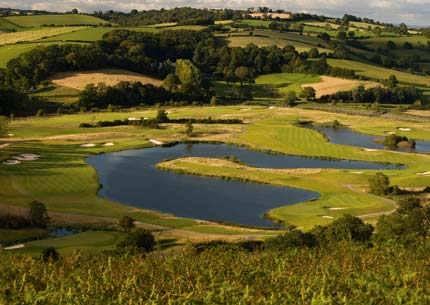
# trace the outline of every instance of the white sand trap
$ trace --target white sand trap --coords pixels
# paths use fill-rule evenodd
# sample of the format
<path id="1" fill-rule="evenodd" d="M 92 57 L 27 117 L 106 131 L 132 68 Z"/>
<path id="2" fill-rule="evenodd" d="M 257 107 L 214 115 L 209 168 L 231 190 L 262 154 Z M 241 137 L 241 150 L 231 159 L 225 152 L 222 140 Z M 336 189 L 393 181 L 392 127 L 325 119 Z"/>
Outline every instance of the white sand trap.
<path id="1" fill-rule="evenodd" d="M 334 217 L 330 216 L 322 216 L 322 218 L 329 219 L 334 219 Z"/>
<path id="2" fill-rule="evenodd" d="M 271 106 L 270 108 L 269 106 L 269 110 L 271 110 L 275 108 L 276 107 Z"/>
<path id="3" fill-rule="evenodd" d="M 21 249 L 25 247 L 25 245 L 23 244 L 20 244 L 12 246 L 9 247 L 5 247 L 4 250 L 10 250 Z"/>
<path id="4" fill-rule="evenodd" d="M 417 173 L 415 174 L 422 176 L 430 176 L 430 171 L 426 171 L 428 172 Z"/>
<path id="5" fill-rule="evenodd" d="M 398 128 L 398 130 L 403 131 L 411 131 L 411 128 Z"/>
<path id="6" fill-rule="evenodd" d="M 8 165 L 14 165 L 21 164 L 22 162 L 18 160 L 6 160 L 8 161 L 4 161 L 3 164 Z"/>
<path id="7" fill-rule="evenodd" d="M 151 139 L 148 141 L 156 145 L 160 145 L 165 144 L 163 142 L 156 140 Z"/>
<path id="8" fill-rule="evenodd" d="M 128 121 L 141 121 L 141 119 L 132 117 L 128 118 Z"/>
<path id="9" fill-rule="evenodd" d="M 80 145 L 80 147 L 89 148 L 91 147 L 95 147 L 97 145 L 93 143 L 87 143 L 89 144 L 84 144 Z"/>
<path id="10" fill-rule="evenodd" d="M 350 172 L 353 174 L 363 174 L 365 172 Z"/>
<path id="11" fill-rule="evenodd" d="M 21 154 L 17 156 L 16 156 L 11 157 L 16 160 L 23 161 L 34 161 L 38 160 L 41 156 L 40 155 L 28 153 L 29 154 Z"/>
<path id="12" fill-rule="evenodd" d="M 374 149 L 362 148 L 362 151 L 372 152 L 376 152 L 380 150 L 376 149 Z"/>
<path id="13" fill-rule="evenodd" d="M 9 137 L 13 137 L 15 135 L 10 133 L 8 135 Z"/>
<path id="14" fill-rule="evenodd" d="M 329 208 L 328 210 L 334 211 L 339 210 L 344 210 L 347 208 L 340 208 L 334 207 L 336 208 Z"/>
<path id="15" fill-rule="evenodd" d="M 387 134 L 392 135 L 396 135 L 396 132 L 386 132 Z"/>
<path id="16" fill-rule="evenodd" d="M 106 143 L 102 146 L 108 147 L 113 146 L 116 144 L 109 142 L 111 143 Z"/>

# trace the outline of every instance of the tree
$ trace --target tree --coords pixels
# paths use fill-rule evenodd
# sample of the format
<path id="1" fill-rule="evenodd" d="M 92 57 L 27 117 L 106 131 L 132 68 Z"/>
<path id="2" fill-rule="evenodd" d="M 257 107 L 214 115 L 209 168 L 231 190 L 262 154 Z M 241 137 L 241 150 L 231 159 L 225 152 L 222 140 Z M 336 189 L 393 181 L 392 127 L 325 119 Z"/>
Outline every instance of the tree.
<path id="1" fill-rule="evenodd" d="M 29 204 L 29 216 L 31 224 L 34 226 L 42 228 L 46 228 L 50 218 L 49 218 L 46 207 L 44 204 L 38 201 L 34 201 Z"/>
<path id="2" fill-rule="evenodd" d="M 138 229 L 133 232 L 128 234 L 124 241 L 119 244 L 118 247 L 141 249 L 147 252 L 152 251 L 155 245 L 155 239 L 154 237 L 149 231 L 141 229 Z"/>
<path id="3" fill-rule="evenodd" d="M 387 48 L 391 50 L 395 49 L 396 47 L 396 46 L 395 42 L 394 42 L 390 40 L 390 41 L 387 42 Z"/>
<path id="4" fill-rule="evenodd" d="M 309 58 L 319 58 L 320 54 L 318 49 L 316 48 L 312 48 L 310 49 L 308 54 Z"/>
<path id="5" fill-rule="evenodd" d="M 78 9 L 74 8 L 75 9 L 72 9 L 71 13 L 74 14 L 78 14 L 78 12 L 79 14 Z"/>
<path id="6" fill-rule="evenodd" d="M 292 107 L 296 105 L 297 97 L 296 92 L 294 91 L 288 91 L 285 96 L 284 99 L 284 105 Z"/>
<path id="7" fill-rule="evenodd" d="M 242 67 L 238 67 L 235 71 L 235 75 L 239 81 L 240 82 L 240 86 L 242 87 L 244 82 L 251 83 L 255 82 L 254 81 L 254 76 L 252 70 L 245 66 L 240 66 Z"/>
<path id="8" fill-rule="evenodd" d="M 193 135 L 193 126 L 191 121 L 188 121 L 186 125 L 186 133 L 188 137 L 192 137 Z"/>
<path id="9" fill-rule="evenodd" d="M 177 90 L 181 83 L 179 77 L 175 74 L 168 74 L 164 80 L 162 86 L 171 93 L 177 91 Z"/>
<path id="10" fill-rule="evenodd" d="M 390 75 L 390 76 L 387 81 L 387 87 L 390 89 L 396 88 L 398 86 L 399 82 L 396 76 L 394 75 Z"/>
<path id="11" fill-rule="evenodd" d="M 314 100 L 316 96 L 316 90 L 312 87 L 304 87 L 302 91 L 300 96 L 308 100 Z"/>
<path id="12" fill-rule="evenodd" d="M 347 33 L 343 31 L 340 31 L 337 35 L 337 39 L 342 40 L 346 40 L 347 36 Z"/>
<path id="13" fill-rule="evenodd" d="M 157 123 L 165 123 L 169 122 L 170 119 L 169 119 L 166 111 L 161 109 L 159 110 L 158 110 L 156 119 Z"/>
<path id="14" fill-rule="evenodd" d="M 389 194 L 391 190 L 389 178 L 385 175 L 382 173 L 375 173 L 377 174 L 369 179 L 370 192 L 377 195 L 385 195 Z"/>
<path id="15" fill-rule="evenodd" d="M 0 137 L 4 137 L 7 133 L 7 127 L 8 121 L 6 117 L 4 117 L 0 116 Z"/>
<path id="16" fill-rule="evenodd" d="M 135 223 L 135 219 L 132 218 L 128 216 L 123 216 L 119 221 L 120 226 L 122 227 L 125 232 L 131 232 L 129 231 L 135 227 L 134 221 Z"/>
<path id="17" fill-rule="evenodd" d="M 176 63 L 175 73 L 179 79 L 181 84 L 180 89 L 181 92 L 191 94 L 199 93 L 201 90 L 201 76 L 200 71 L 190 60 L 178 59 Z"/>
<path id="18" fill-rule="evenodd" d="M 320 226 L 315 227 L 310 233 L 312 233 L 320 244 L 334 244 L 340 241 L 349 241 L 364 242 L 369 241 L 374 229 L 371 224 L 365 224 L 360 218 L 347 214 L 341 217 L 333 222 L 329 225 L 324 227 Z"/>

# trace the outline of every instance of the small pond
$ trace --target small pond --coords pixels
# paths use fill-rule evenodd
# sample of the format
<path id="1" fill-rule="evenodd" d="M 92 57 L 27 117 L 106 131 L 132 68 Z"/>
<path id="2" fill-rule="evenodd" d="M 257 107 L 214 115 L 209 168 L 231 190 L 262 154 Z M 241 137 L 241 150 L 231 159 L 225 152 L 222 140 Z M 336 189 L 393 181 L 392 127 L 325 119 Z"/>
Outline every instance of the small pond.
<path id="1" fill-rule="evenodd" d="M 235 146 L 211 144 L 180 144 L 172 147 L 158 147 L 109 153 L 90 157 L 85 160 L 97 170 L 102 188 L 99 195 L 110 200 L 137 207 L 171 213 L 177 216 L 206 220 L 225 221 L 245 225 L 264 227 L 274 227 L 273 223 L 263 217 L 264 213 L 274 208 L 311 200 L 319 197 L 318 193 L 299 189 L 233 181 L 228 181 L 214 178 L 177 174 L 156 169 L 156 164 L 164 160 L 187 156 L 217 158 L 233 155 L 250 166 L 270 168 L 327 168 L 350 169 L 395 169 L 394 165 L 367 162 L 349 161 L 324 160 L 263 153 Z"/>
<path id="2" fill-rule="evenodd" d="M 309 125 L 304 126 L 318 131 L 324 134 L 328 137 L 330 142 L 334 144 L 338 144 L 361 147 L 371 149 L 385 149 L 383 144 L 375 142 L 375 139 L 383 137 L 377 136 L 356 132 L 348 128 L 340 128 L 324 127 Z M 416 140 L 416 148 L 399 147 L 389 148 L 385 148 L 391 150 L 405 152 L 426 153 L 430 153 L 430 141 L 424 141 Z"/>

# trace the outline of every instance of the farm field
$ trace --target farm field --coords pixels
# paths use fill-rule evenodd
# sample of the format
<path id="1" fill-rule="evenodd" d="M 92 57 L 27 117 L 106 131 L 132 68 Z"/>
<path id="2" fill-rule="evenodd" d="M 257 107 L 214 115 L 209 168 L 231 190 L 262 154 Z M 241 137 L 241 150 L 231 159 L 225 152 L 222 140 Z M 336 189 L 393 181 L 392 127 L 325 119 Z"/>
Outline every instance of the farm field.
<path id="1" fill-rule="evenodd" d="M 15 16 L 5 17 L 1 18 L 4 19 L 23 28 L 36 28 L 40 27 L 44 25 L 49 25 L 53 24 L 57 26 L 76 25 L 93 25 L 95 26 L 103 24 L 107 24 L 108 22 L 92 16 L 79 14 L 54 14 L 50 15 L 45 15 L 23 16 Z"/>
<path id="2" fill-rule="evenodd" d="M 62 27 L 58 28 L 51 28 L 39 30 L 24 31 L 16 33 L 6 33 L 0 34 L 0 45 L 8 45 L 23 42 L 28 42 L 42 39 L 47 37 L 51 37 L 63 34 L 77 31 L 82 29 L 82 27 Z"/>
<path id="3" fill-rule="evenodd" d="M 408 73 L 367 64 L 349 60 L 332 59 L 328 59 L 328 63 L 334 67 L 338 67 L 351 69 L 355 71 L 357 75 L 362 75 L 369 78 L 377 80 L 387 80 L 390 75 L 395 75 L 400 82 L 408 84 L 416 84 L 424 86 L 428 86 L 430 81 L 430 77 L 426 76 L 416 75 Z"/>
<path id="4" fill-rule="evenodd" d="M 361 85 L 362 85 L 366 88 L 374 87 L 380 85 L 380 84 L 374 82 L 370 82 L 355 80 L 345 79 L 333 77 L 325 76 L 321 76 L 321 81 L 316 83 L 312 83 L 301 86 L 303 87 L 313 87 L 316 91 L 316 97 L 318 98 L 322 96 L 322 95 L 326 95 L 333 94 L 339 91 L 349 91 L 354 89 Z"/>
<path id="5" fill-rule="evenodd" d="M 380 48 L 385 49 L 387 48 L 387 42 L 390 41 L 394 42 L 397 46 L 398 49 L 403 49 L 403 45 L 406 41 L 407 42 L 411 43 L 414 47 L 423 46 L 427 46 L 427 42 L 430 40 L 425 37 L 421 36 L 411 36 L 407 37 L 401 37 L 379 38 L 371 38 L 363 40 L 363 44 L 364 42 L 369 48 L 376 49 Z M 405 51 L 409 51 L 411 50 L 407 50 Z"/>
<path id="6" fill-rule="evenodd" d="M 129 71 L 118 69 L 107 69 L 103 70 L 86 71 L 72 72 L 66 72 L 57 74 L 51 77 L 50 81 L 57 85 L 67 87 L 78 90 L 83 90 L 87 84 L 93 84 L 104 83 L 109 86 L 115 85 L 122 81 L 135 82 L 140 82 L 144 84 L 148 83 L 159 87 L 162 83 L 162 81 L 157 79 L 140 74 Z"/>

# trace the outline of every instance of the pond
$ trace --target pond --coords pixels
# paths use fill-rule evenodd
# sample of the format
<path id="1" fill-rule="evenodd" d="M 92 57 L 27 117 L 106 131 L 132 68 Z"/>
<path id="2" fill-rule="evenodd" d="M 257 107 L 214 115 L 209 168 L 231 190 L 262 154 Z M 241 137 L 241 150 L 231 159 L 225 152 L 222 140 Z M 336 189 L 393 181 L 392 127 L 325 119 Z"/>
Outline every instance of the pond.
<path id="1" fill-rule="evenodd" d="M 395 165 L 355 161 L 348 161 L 324 160 L 290 156 L 269 154 L 233 146 L 212 144 L 180 144 L 172 147 L 158 147 L 109 153 L 90 157 L 85 160 L 97 170 L 102 188 L 99 195 L 110 200 L 137 207 L 169 213 L 182 217 L 206 220 L 224 221 L 244 225 L 264 227 L 274 227 L 273 223 L 263 217 L 264 213 L 274 208 L 308 201 L 319 197 L 318 193 L 299 189 L 233 181 L 228 181 L 214 178 L 177 174 L 156 169 L 156 164 L 164 160 L 190 156 L 198 157 L 219 158 L 233 155 L 250 166 L 270 168 L 328 168 L 351 169 L 395 169 Z"/>
<path id="2" fill-rule="evenodd" d="M 338 144 L 361 147 L 371 149 L 386 149 L 403 152 L 426 153 L 430 153 L 430 141 L 424 141 L 416 140 L 416 147 L 414 148 L 403 147 L 385 148 L 383 144 L 375 142 L 375 138 L 382 138 L 377 136 L 361 133 L 354 131 L 348 128 L 341 128 L 323 127 L 311 125 L 304 126 L 318 131 L 324 134 L 328 137 L 330 142 L 334 144 Z"/>

